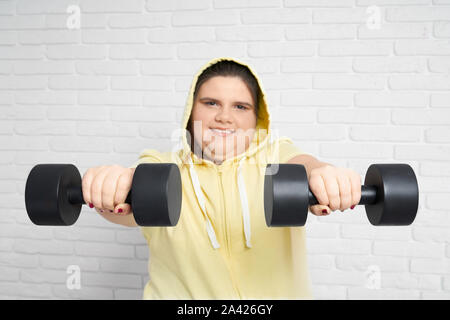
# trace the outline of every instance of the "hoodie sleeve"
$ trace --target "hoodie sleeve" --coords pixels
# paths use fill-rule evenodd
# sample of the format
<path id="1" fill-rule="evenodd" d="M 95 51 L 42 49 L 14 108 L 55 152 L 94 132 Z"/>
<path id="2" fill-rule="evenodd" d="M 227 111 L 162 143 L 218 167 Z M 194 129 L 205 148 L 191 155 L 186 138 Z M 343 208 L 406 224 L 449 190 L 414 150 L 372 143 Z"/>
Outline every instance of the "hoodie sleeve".
<path id="1" fill-rule="evenodd" d="M 136 168 L 139 164 L 146 163 L 162 163 L 162 156 L 160 152 L 154 149 L 145 149 L 140 155 L 137 161 L 131 166 L 128 168 Z"/>
<path id="2" fill-rule="evenodd" d="M 277 163 L 286 163 L 295 156 L 300 155 L 305 153 L 300 148 L 296 146 L 290 138 L 286 137 L 281 137 L 274 143 L 273 150 L 273 156 Z"/>

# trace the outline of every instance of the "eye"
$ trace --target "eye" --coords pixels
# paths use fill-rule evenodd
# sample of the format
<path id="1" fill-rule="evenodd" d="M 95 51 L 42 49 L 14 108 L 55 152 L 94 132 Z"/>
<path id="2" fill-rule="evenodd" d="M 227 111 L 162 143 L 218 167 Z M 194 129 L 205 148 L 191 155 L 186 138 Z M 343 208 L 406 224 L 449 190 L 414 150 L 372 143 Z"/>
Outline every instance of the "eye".
<path id="1" fill-rule="evenodd" d="M 205 103 L 205 104 L 210 105 L 212 105 L 216 103 L 213 101 L 208 101 L 206 102 Z"/>
<path id="2" fill-rule="evenodd" d="M 244 110 L 248 109 L 248 108 L 242 105 L 237 105 L 237 107 L 241 107 L 243 108 L 239 108 L 237 109 Z"/>

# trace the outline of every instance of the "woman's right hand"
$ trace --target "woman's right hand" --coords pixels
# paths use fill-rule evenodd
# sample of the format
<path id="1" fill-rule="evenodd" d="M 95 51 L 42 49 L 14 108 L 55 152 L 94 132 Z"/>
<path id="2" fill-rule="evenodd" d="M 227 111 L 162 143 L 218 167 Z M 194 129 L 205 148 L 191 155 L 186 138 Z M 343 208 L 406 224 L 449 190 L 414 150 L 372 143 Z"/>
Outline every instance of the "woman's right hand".
<path id="1" fill-rule="evenodd" d="M 82 189 L 84 201 L 92 208 L 95 208 L 100 214 L 108 213 L 122 215 L 127 215 L 132 213 L 130 205 L 125 203 L 126 197 L 131 189 L 132 181 L 135 169 L 127 168 L 117 165 L 109 165 L 90 168 L 85 172 L 82 181 Z"/>

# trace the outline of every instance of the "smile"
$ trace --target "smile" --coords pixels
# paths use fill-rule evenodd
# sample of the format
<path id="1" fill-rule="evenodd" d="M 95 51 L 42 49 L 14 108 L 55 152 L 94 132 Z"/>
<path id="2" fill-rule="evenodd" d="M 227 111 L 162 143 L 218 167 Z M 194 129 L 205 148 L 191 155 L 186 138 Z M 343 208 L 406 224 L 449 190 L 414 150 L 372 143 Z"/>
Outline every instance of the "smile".
<path id="1" fill-rule="evenodd" d="M 235 133 L 235 130 L 229 129 L 224 130 L 215 128 L 210 128 L 210 131 L 213 132 L 214 135 L 223 136 L 227 136 L 231 135 Z"/>

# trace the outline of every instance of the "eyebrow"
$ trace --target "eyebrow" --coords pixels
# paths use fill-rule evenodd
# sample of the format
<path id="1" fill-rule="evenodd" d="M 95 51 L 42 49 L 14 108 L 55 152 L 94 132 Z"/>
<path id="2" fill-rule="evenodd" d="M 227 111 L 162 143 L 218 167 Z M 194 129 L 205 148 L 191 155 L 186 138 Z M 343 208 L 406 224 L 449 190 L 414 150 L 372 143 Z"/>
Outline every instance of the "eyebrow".
<path id="1" fill-rule="evenodd" d="M 235 101 L 234 103 L 245 105 L 249 106 L 249 107 L 253 108 L 253 105 L 249 103 L 240 101 Z M 199 99 L 201 101 L 206 100 L 210 100 L 218 102 L 219 102 L 221 101 L 213 98 L 205 97 L 204 97 Z"/>

